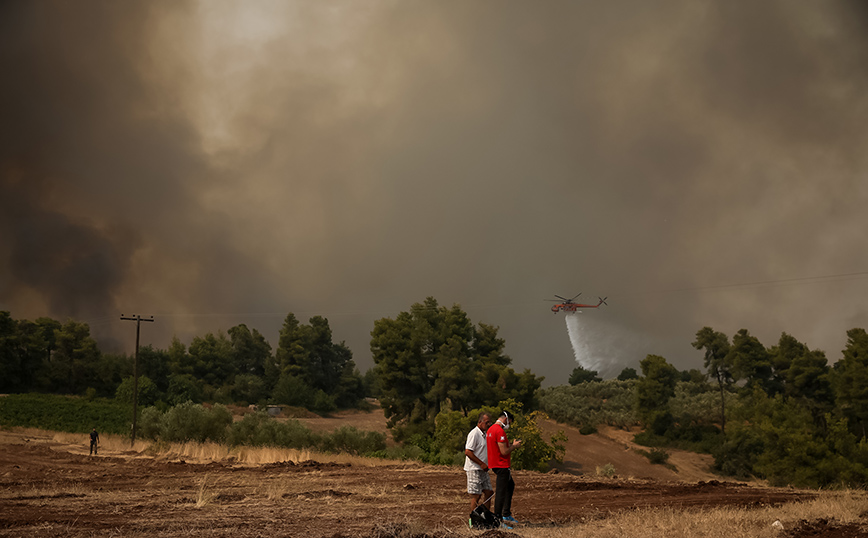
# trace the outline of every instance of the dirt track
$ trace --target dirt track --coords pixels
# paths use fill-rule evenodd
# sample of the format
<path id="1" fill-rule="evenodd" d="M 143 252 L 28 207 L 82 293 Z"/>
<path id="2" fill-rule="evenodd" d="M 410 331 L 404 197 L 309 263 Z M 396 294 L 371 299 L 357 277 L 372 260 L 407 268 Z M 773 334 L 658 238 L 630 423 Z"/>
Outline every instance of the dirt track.
<path id="1" fill-rule="evenodd" d="M 458 469 L 413 464 L 380 466 L 287 462 L 246 467 L 228 462 L 197 464 L 160 460 L 122 452 L 91 457 L 73 452 L 81 449 L 43 439 L 30 439 L 4 434 L 0 454 L 0 536 L 148 536 L 281 537 L 398 536 L 397 528 L 404 528 L 403 535 L 426 532 L 466 534 L 466 502 L 463 473 Z M 811 493 L 709 481 L 690 483 L 594 478 L 570 475 L 516 472 L 518 487 L 514 504 L 515 515 L 531 526 L 554 526 L 602 517 L 611 512 L 636 507 L 759 506 L 805 498 Z"/>

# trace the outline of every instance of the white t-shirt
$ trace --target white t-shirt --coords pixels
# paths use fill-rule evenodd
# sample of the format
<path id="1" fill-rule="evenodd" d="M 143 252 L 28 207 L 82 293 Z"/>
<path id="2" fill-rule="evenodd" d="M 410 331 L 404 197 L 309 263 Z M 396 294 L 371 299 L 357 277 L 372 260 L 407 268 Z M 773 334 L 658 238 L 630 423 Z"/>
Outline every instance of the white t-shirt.
<path id="1" fill-rule="evenodd" d="M 470 449 L 479 459 L 487 464 L 487 452 L 485 435 L 477 425 L 469 433 L 466 440 L 465 449 Z M 468 457 L 465 457 L 464 471 L 481 470 L 482 468 Z"/>

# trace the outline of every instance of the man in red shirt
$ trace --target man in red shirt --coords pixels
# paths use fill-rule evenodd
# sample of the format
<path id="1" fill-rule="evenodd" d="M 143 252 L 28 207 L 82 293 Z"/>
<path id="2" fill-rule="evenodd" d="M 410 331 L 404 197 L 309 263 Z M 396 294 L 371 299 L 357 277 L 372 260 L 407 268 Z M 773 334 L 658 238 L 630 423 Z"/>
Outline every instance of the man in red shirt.
<path id="1" fill-rule="evenodd" d="M 513 416 L 509 411 L 504 411 L 494 424 L 488 428 L 486 435 L 488 466 L 496 475 L 496 488 L 494 508 L 494 515 L 505 522 L 516 523 L 511 513 L 511 505 L 515 484 L 511 476 L 510 467 L 511 453 L 521 446 L 521 440 L 515 440 L 511 444 L 508 440 L 505 432 L 513 421 Z"/>

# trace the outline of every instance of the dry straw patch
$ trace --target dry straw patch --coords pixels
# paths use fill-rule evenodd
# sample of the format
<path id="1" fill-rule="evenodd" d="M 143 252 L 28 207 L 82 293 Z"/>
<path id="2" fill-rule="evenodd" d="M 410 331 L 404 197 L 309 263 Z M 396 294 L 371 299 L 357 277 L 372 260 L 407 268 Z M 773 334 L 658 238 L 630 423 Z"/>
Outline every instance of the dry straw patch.
<path id="1" fill-rule="evenodd" d="M 209 476 L 207 474 L 201 478 L 196 498 L 195 505 L 197 508 L 201 508 L 212 502 L 217 495 L 216 491 L 213 487 L 209 487 L 207 484 Z"/>
<path id="2" fill-rule="evenodd" d="M 47 481 L 44 485 L 33 485 L 19 489 L 13 489 L 11 488 L 0 491 L 0 499 L 22 499 L 45 498 L 63 497 L 67 496 L 76 497 L 82 497 L 91 493 L 91 490 L 80 483 L 76 482 L 70 483 L 59 483 Z"/>
<path id="3" fill-rule="evenodd" d="M 345 454 L 324 453 L 305 449 L 292 449 L 276 447 L 230 447 L 226 445 L 215 443 L 207 443 L 187 442 L 185 443 L 156 443 L 140 447 L 140 452 L 147 451 L 166 459 L 180 459 L 193 463 L 203 463 L 225 461 L 229 461 L 247 465 L 258 465 L 285 462 L 300 463 L 305 461 L 314 460 L 321 463 L 333 463 L 367 467 L 393 465 L 403 463 L 398 460 L 385 460 Z"/>
<path id="4" fill-rule="evenodd" d="M 755 509 L 726 507 L 692 510 L 682 510 L 670 507 L 625 511 L 607 518 L 595 520 L 589 523 L 552 529 L 522 529 L 522 535 L 534 538 L 566 538 L 580 535 L 584 538 L 620 538 L 624 536 L 640 536 L 654 538 L 764 538 L 784 535 L 781 531 L 795 528 L 800 520 L 815 521 L 823 518 L 842 524 L 860 521 L 860 515 L 868 511 L 868 495 L 862 491 L 824 492 L 817 499 Z M 777 520 L 782 527 L 773 526 Z"/>
<path id="5" fill-rule="evenodd" d="M 128 451 L 139 452 L 145 451 L 151 443 L 145 440 L 137 439 L 132 447 L 130 443 L 131 437 L 100 433 L 99 448 L 98 449 L 100 453 L 104 452 L 121 453 Z M 70 445 L 80 445 L 82 449 L 89 451 L 89 445 L 90 443 L 89 434 L 58 432 L 43 432 L 43 434 L 47 433 L 50 435 L 53 442 Z"/>

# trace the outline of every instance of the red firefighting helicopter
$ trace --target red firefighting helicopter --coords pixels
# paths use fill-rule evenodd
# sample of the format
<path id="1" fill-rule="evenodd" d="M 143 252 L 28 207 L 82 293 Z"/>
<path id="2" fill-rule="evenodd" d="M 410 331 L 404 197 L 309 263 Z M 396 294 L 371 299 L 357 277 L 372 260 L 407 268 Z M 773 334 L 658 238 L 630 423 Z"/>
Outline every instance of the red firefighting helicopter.
<path id="1" fill-rule="evenodd" d="M 554 295 L 561 301 L 559 304 L 553 305 L 551 309 L 553 313 L 557 314 L 559 311 L 570 312 L 575 312 L 582 308 L 597 308 L 602 305 L 607 303 L 605 302 L 606 298 L 599 298 L 599 303 L 595 305 L 575 303 L 574 300 L 582 294 L 580 293 L 570 299 L 568 299 L 558 295 Z M 558 300 L 549 300 L 553 302 Z"/>

